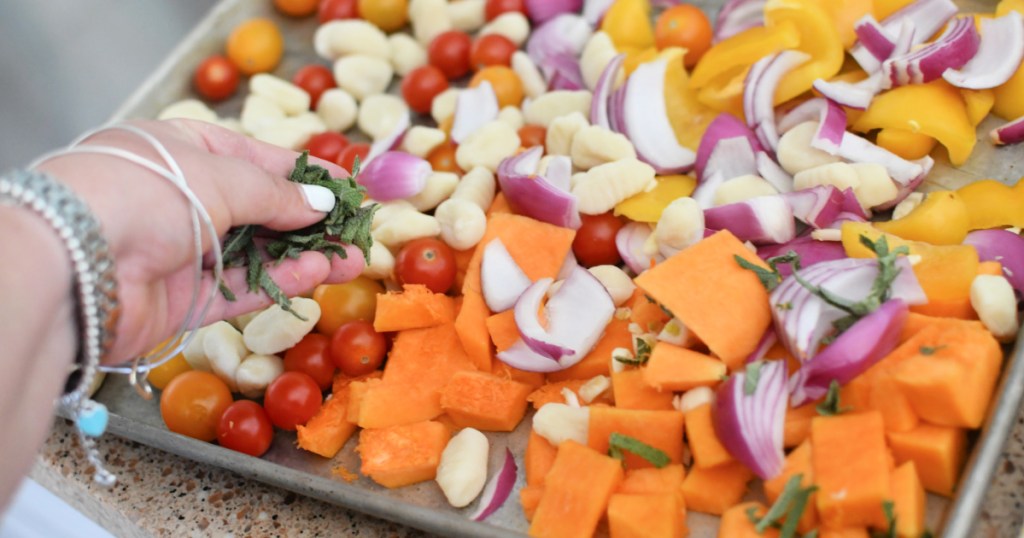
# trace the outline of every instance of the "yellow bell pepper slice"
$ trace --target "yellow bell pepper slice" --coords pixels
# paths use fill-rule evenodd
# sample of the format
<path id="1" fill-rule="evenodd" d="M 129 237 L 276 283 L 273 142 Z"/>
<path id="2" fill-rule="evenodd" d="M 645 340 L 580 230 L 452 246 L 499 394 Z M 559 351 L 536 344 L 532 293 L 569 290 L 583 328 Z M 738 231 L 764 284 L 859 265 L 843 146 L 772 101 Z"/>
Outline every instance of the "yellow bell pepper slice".
<path id="1" fill-rule="evenodd" d="M 854 30 L 854 24 L 865 16 L 872 13 L 873 5 L 872 0 L 816 0 L 818 5 L 827 12 L 839 34 L 843 47 L 849 48 L 858 40 Z"/>
<path id="2" fill-rule="evenodd" d="M 995 101 L 995 94 L 991 89 L 975 90 L 961 89 L 960 92 L 966 106 L 968 118 L 972 125 L 976 127 L 986 118 L 993 108 Z"/>
<path id="3" fill-rule="evenodd" d="M 958 245 L 962 243 L 970 229 L 971 219 L 967 205 L 956 191 L 939 191 L 928 193 L 923 202 L 902 218 L 890 221 L 878 222 L 875 225 L 878 229 L 905 239 L 924 242 L 935 245 Z"/>
<path id="4" fill-rule="evenodd" d="M 664 88 L 665 102 L 669 120 L 679 144 L 690 149 L 696 150 L 707 127 L 718 114 L 698 101 L 696 92 L 690 88 L 684 62 L 685 49 L 672 47 L 664 50 L 659 57 L 667 60 Z"/>
<path id="5" fill-rule="evenodd" d="M 974 127 L 969 120 L 965 105 L 959 91 L 940 79 L 929 83 L 902 86 L 878 95 L 854 125 L 854 129 L 861 132 L 885 128 L 897 128 L 930 136 L 936 139 L 947 148 L 952 163 L 956 166 L 962 165 L 971 154 L 977 140 Z"/>
<path id="6" fill-rule="evenodd" d="M 934 148 L 937 142 L 934 138 L 926 135 L 896 128 L 885 128 L 880 131 L 877 137 L 876 142 L 879 146 L 905 159 L 914 160 L 922 158 L 930 153 Z"/>
<path id="7" fill-rule="evenodd" d="M 627 77 L 635 71 L 641 64 L 649 62 L 656 59 L 659 53 L 657 47 L 650 47 L 645 49 L 630 49 L 623 52 L 627 55 L 623 62 L 624 75 Z"/>
<path id="8" fill-rule="evenodd" d="M 915 1 L 916 0 L 874 0 L 873 7 L 874 17 L 880 21 L 893 13 Z"/>
<path id="9" fill-rule="evenodd" d="M 622 51 L 626 49 L 646 49 L 655 46 L 655 36 L 651 18 L 651 7 L 648 0 L 616 0 L 606 12 L 601 25 L 601 30 L 608 34 L 618 50 Z"/>
<path id="10" fill-rule="evenodd" d="M 679 175 L 656 177 L 657 183 L 654 189 L 637 194 L 618 204 L 614 209 L 614 214 L 618 216 L 624 216 L 636 222 L 655 223 L 659 220 L 664 209 L 674 200 L 692 194 L 696 184 L 696 180 L 693 176 Z"/>
<path id="11" fill-rule="evenodd" d="M 1013 187 L 992 179 L 987 179 L 972 183 L 961 188 L 957 192 L 965 204 L 969 215 L 971 229 L 984 229 L 1009 226 L 1024 227 L 1024 181 L 1020 181 Z"/>
<path id="12" fill-rule="evenodd" d="M 997 6 L 995 13 L 995 17 L 1000 17 L 1005 15 L 1012 11 L 1016 11 L 1024 15 L 1024 0 L 1002 0 Z"/>
<path id="13" fill-rule="evenodd" d="M 795 25 L 788 22 L 781 22 L 775 26 L 751 28 L 718 43 L 706 52 L 693 71 L 690 81 L 690 87 L 697 89 L 702 88 L 724 75 L 734 76 L 737 70 L 747 68 L 766 55 L 797 47 L 800 42 L 800 34 Z"/>
<path id="14" fill-rule="evenodd" d="M 993 89 L 995 97 L 995 102 L 993 107 L 993 111 L 1002 118 L 1011 121 L 1019 117 L 1024 116 L 1024 61 L 1011 78 L 1003 84 Z"/>
<path id="15" fill-rule="evenodd" d="M 839 72 L 842 67 L 845 53 L 838 31 L 828 13 L 814 0 L 769 0 L 765 6 L 765 22 L 769 28 L 788 22 L 796 27 L 800 35 L 800 42 L 797 49 L 810 55 L 811 59 L 788 73 L 781 79 L 777 88 L 774 101 L 776 105 L 786 102 L 810 90 L 817 79 L 830 79 Z"/>
<path id="16" fill-rule="evenodd" d="M 724 81 L 721 85 L 715 83 L 699 89 L 697 95 L 697 100 L 703 105 L 715 111 L 729 113 L 745 122 L 745 115 L 743 107 L 743 85 L 749 68 L 740 68 L 738 73 L 730 77 L 723 77 Z"/>

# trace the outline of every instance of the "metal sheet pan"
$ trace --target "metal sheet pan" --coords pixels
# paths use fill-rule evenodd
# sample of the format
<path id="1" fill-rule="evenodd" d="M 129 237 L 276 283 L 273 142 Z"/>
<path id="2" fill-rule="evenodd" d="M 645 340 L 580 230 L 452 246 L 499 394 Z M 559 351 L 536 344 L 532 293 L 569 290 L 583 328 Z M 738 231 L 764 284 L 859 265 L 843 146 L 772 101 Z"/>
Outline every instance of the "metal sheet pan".
<path id="1" fill-rule="evenodd" d="M 163 425 L 156 400 L 143 403 L 122 377 L 109 378 L 96 397 L 111 410 L 111 433 L 200 462 L 231 470 L 247 477 L 376 516 L 446 536 L 521 536 L 528 526 L 515 496 L 485 523 L 474 523 L 465 517 L 475 506 L 462 510 L 451 509 L 433 482 L 390 491 L 363 477 L 349 484 L 334 476 L 338 466 L 354 472 L 360 466 L 353 439 L 333 461 L 296 449 L 294 433 L 278 432 L 269 453 L 259 459 L 171 433 Z M 277 16 L 267 0 L 221 0 L 111 119 L 153 118 L 164 106 L 191 95 L 190 83 L 192 71 L 203 57 L 222 50 L 226 36 L 240 22 L 254 16 L 273 16 L 286 35 L 286 57 L 277 72 L 287 76 L 299 67 L 315 60 L 311 44 L 316 24 L 312 19 L 296 20 Z M 969 537 L 1024 394 L 1024 336 L 1008 354 L 999 388 L 985 425 L 975 442 L 957 494 L 952 501 L 929 495 L 927 523 L 945 537 Z M 1024 154 L 1017 149 L 996 148 L 982 139 L 970 161 L 958 170 L 941 161 L 927 182 L 925 189 L 953 188 L 980 178 L 994 178 L 1010 183 L 1024 174 Z M 526 444 L 528 420 L 511 434 L 492 434 L 491 470 L 496 469 L 506 446 L 513 451 L 520 463 Z M 691 512 L 688 521 L 693 537 L 711 537 L 717 535 L 717 518 Z M 221 116 L 237 116 L 241 106 L 241 96 L 216 107 Z M 995 1 L 962 0 L 958 2 L 964 8 L 991 11 Z M 722 1 L 700 0 L 693 2 L 713 14 Z M 978 133 L 987 133 L 992 122 L 983 125 Z M 757 486 L 750 498 L 761 496 Z M 524 480 L 520 472 L 517 490 Z"/>

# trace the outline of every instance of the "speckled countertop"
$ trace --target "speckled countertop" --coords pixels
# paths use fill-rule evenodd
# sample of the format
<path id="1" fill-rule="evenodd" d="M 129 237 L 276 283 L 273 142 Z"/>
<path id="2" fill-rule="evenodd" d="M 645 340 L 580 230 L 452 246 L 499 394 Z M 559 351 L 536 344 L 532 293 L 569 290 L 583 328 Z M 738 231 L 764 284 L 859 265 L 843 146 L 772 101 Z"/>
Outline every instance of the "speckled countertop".
<path id="1" fill-rule="evenodd" d="M 253 537 L 274 536 L 346 536 L 402 538 L 432 536 L 420 531 L 367 516 L 243 478 L 230 472 L 197 463 L 109 435 L 98 443 L 111 467 L 120 477 L 120 483 L 110 491 L 100 488 L 91 483 L 91 469 L 79 456 L 73 431 L 64 420 L 58 419 L 31 473 L 32 477 L 118 537 L 181 536 Z M 1020 537 L 1024 513 L 1024 413 L 1020 413 L 987 496 L 975 537 Z"/>

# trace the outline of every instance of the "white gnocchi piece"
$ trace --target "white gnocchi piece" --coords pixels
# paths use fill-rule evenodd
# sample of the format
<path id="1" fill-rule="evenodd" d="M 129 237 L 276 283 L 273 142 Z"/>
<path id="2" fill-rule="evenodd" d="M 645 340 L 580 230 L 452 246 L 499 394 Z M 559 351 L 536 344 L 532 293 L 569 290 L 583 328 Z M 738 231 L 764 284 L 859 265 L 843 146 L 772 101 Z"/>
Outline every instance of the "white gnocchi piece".
<path id="1" fill-rule="evenodd" d="M 418 157 L 425 158 L 429 156 L 432 151 L 442 144 L 447 139 L 447 135 L 440 129 L 416 125 L 410 128 L 405 135 L 400 146 L 401 150 Z"/>
<path id="2" fill-rule="evenodd" d="M 567 90 L 556 90 L 542 95 L 533 99 L 523 107 L 526 123 L 538 125 L 548 128 L 556 118 L 578 112 L 586 116 L 589 115 L 592 98 L 591 92 L 584 90 L 571 91 Z"/>
<path id="3" fill-rule="evenodd" d="M 408 11 L 414 37 L 424 46 L 428 46 L 435 37 L 453 28 L 453 24 L 448 11 L 446 0 L 410 0 Z"/>
<path id="4" fill-rule="evenodd" d="M 871 207 L 876 207 L 891 202 L 899 196 L 899 187 L 892 179 L 884 166 L 871 163 L 854 163 L 851 164 L 857 175 L 859 184 L 854 189 L 855 196 L 865 211 L 869 211 Z"/>
<path id="5" fill-rule="evenodd" d="M 272 127 L 285 119 L 287 115 L 284 111 L 277 103 L 270 99 L 259 95 L 250 94 L 244 100 L 240 116 L 240 120 L 244 132 L 251 134 L 268 127 Z"/>
<path id="6" fill-rule="evenodd" d="M 589 122 L 586 116 L 579 112 L 572 112 L 571 114 L 565 115 L 555 118 L 547 129 L 545 143 L 547 155 L 557 155 L 570 156 L 574 138 L 583 129 L 590 126 Z"/>
<path id="7" fill-rule="evenodd" d="M 337 85 L 348 92 L 359 101 L 364 101 L 368 96 L 384 93 L 393 78 L 394 71 L 389 60 L 374 56 L 363 54 L 353 54 L 342 57 L 335 62 L 333 72 Z"/>
<path id="8" fill-rule="evenodd" d="M 589 125 L 576 132 L 571 144 L 570 155 L 575 167 L 585 171 L 600 165 L 623 159 L 636 158 L 636 152 L 634 146 L 626 136 L 603 127 L 594 125 Z"/>
<path id="9" fill-rule="evenodd" d="M 397 249 L 409 241 L 426 237 L 437 237 L 441 231 L 440 225 L 434 216 L 424 214 L 414 210 L 398 212 L 378 227 L 371 233 L 374 240 L 382 243 L 390 249 Z"/>
<path id="10" fill-rule="evenodd" d="M 250 95 L 257 95 L 271 100 L 289 116 L 293 116 L 309 111 L 311 102 L 310 95 L 304 90 L 291 82 L 267 73 L 260 73 L 255 75 L 249 80 Z"/>
<path id="11" fill-rule="evenodd" d="M 794 190 L 800 190 L 817 186 L 830 185 L 842 190 L 851 189 L 856 190 L 860 182 L 857 172 L 850 164 L 842 162 L 837 162 L 818 166 L 801 171 L 794 175 Z"/>
<path id="12" fill-rule="evenodd" d="M 748 174 L 727 180 L 715 190 L 713 202 L 715 206 L 727 205 L 740 202 L 761 196 L 768 196 L 778 194 L 777 189 L 769 182 L 757 175 Z"/>
<path id="13" fill-rule="evenodd" d="M 981 321 L 997 340 L 1006 343 L 1013 341 L 1020 327 L 1017 310 L 1016 299 L 1013 287 L 1003 275 L 977 275 L 972 282 L 970 293 L 971 304 Z"/>
<path id="14" fill-rule="evenodd" d="M 441 237 L 443 241 L 455 250 L 466 250 L 477 245 L 483 237 L 486 230 L 486 216 L 483 210 L 476 204 L 470 200 L 459 198 L 452 198 L 440 203 L 435 212 L 435 216 L 441 227 Z"/>
<path id="15" fill-rule="evenodd" d="M 897 220 L 909 215 L 913 210 L 923 202 L 925 196 L 924 193 L 914 192 L 909 194 L 906 198 L 896 205 L 893 210 L 892 219 Z"/>
<path id="16" fill-rule="evenodd" d="M 656 251 L 667 258 L 699 242 L 703 237 L 705 226 L 704 214 L 697 201 L 690 197 L 682 197 L 670 203 L 663 211 L 652 235 L 656 246 Z"/>
<path id="17" fill-rule="evenodd" d="M 416 212 L 415 207 L 409 202 L 405 200 L 393 200 L 385 202 L 372 202 L 378 204 L 378 208 L 374 214 L 371 224 L 371 231 L 374 231 L 397 215 L 404 212 L 411 211 Z"/>
<path id="18" fill-rule="evenodd" d="M 655 170 L 649 165 L 637 159 L 624 159 L 595 167 L 588 171 L 585 176 L 574 185 L 571 191 L 578 199 L 578 206 L 581 213 L 591 215 L 601 214 L 611 210 L 620 202 L 643 191 L 651 182 L 655 181 Z"/>
<path id="19" fill-rule="evenodd" d="M 840 158 L 811 146 L 811 142 L 818 128 L 818 122 L 812 121 L 797 125 L 781 136 L 777 150 L 778 163 L 789 173 L 794 175 L 807 170 L 828 164 L 840 162 Z"/>
<path id="20" fill-rule="evenodd" d="M 484 125 L 468 136 L 456 150 L 456 162 L 461 169 L 468 170 L 481 165 L 495 173 L 502 160 L 515 154 L 520 146 L 520 140 L 517 131 L 504 122 L 494 120 Z"/>
<path id="21" fill-rule="evenodd" d="M 594 90 L 601 75 L 605 68 L 618 53 L 616 48 L 607 32 L 599 31 L 593 34 L 587 42 L 582 51 L 580 58 L 580 67 L 584 82 L 589 89 Z"/>
<path id="22" fill-rule="evenodd" d="M 526 16 L 517 11 L 503 13 L 481 28 L 479 35 L 498 34 L 507 38 L 514 43 L 517 47 L 521 47 L 526 41 L 530 34 L 530 23 Z"/>
<path id="23" fill-rule="evenodd" d="M 386 34 L 373 24 L 362 19 L 345 19 L 330 21 L 319 26 L 314 35 L 314 50 L 321 58 L 332 61 L 347 55 L 360 54 L 378 57 L 385 60 L 389 60 L 391 53 L 391 46 Z"/>
<path id="24" fill-rule="evenodd" d="M 457 105 L 458 97 L 460 90 L 456 88 L 449 88 L 436 96 L 432 102 L 431 107 L 431 116 L 439 126 L 440 125 L 454 116 Z"/>
<path id="25" fill-rule="evenodd" d="M 356 122 L 358 115 L 358 105 L 354 97 L 346 91 L 340 88 L 332 88 L 322 93 L 317 105 L 316 112 L 326 126 L 328 130 L 336 132 L 344 132 L 351 128 Z"/>
<path id="26" fill-rule="evenodd" d="M 370 261 L 364 268 L 361 276 L 377 280 L 386 280 L 394 277 L 394 272 L 395 260 L 394 256 L 386 246 L 378 242 L 373 242 L 370 251 Z"/>
<path id="27" fill-rule="evenodd" d="M 192 338 L 182 352 L 183 357 L 193 370 L 208 372 L 213 372 L 203 348 L 203 337 L 206 327 L 202 327 L 192 332 Z"/>
<path id="28" fill-rule="evenodd" d="M 388 38 L 390 45 L 390 60 L 395 71 L 398 75 L 404 77 L 417 68 L 428 64 L 428 56 L 426 48 L 408 34 L 402 32 L 393 34 Z"/>
<path id="29" fill-rule="evenodd" d="M 239 393 L 246 398 L 257 399 L 263 396 L 267 387 L 284 372 L 284 366 L 282 358 L 273 355 L 251 354 L 242 361 L 235 373 L 235 382 Z"/>
<path id="30" fill-rule="evenodd" d="M 364 99 L 359 109 L 357 124 L 360 130 L 372 139 L 377 140 L 392 134 L 399 123 L 409 116 L 410 111 L 404 99 L 390 94 L 378 94 L 369 96 Z"/>
<path id="31" fill-rule="evenodd" d="M 515 106 L 506 106 L 499 111 L 497 118 L 498 121 L 504 122 L 517 131 L 525 125 L 525 121 L 520 108 Z"/>
<path id="32" fill-rule="evenodd" d="M 248 355 L 249 351 L 244 343 L 242 334 L 226 321 L 219 321 L 207 327 L 203 334 L 203 351 L 208 359 L 211 371 L 227 384 L 231 392 L 237 392 L 236 377 L 236 371 L 243 359 Z"/>
<path id="33" fill-rule="evenodd" d="M 448 501 L 453 507 L 460 508 L 467 506 L 480 494 L 486 484 L 490 442 L 484 434 L 473 428 L 465 428 L 451 438 L 442 453 L 437 470 L 435 479 Z"/>
<path id="34" fill-rule="evenodd" d="M 252 136 L 259 140 L 295 151 L 301 150 L 312 136 L 326 131 L 327 127 L 317 114 L 309 112 L 295 116 L 288 117 L 272 125 L 263 127 L 253 132 Z"/>
<path id="35" fill-rule="evenodd" d="M 423 190 L 419 193 L 406 199 L 417 211 L 424 212 L 429 212 L 451 196 L 459 182 L 459 178 L 456 174 L 448 172 L 433 172 L 428 177 Z"/>
<path id="36" fill-rule="evenodd" d="M 477 205 L 481 210 L 486 212 L 493 202 L 496 195 L 497 184 L 495 174 L 490 170 L 481 166 L 473 168 L 463 175 L 451 198 L 467 200 Z"/>
<path id="37" fill-rule="evenodd" d="M 632 297 L 636 287 L 632 279 L 623 270 L 616 266 L 612 265 L 601 265 L 592 267 L 587 270 L 599 280 L 608 292 L 612 299 L 615 306 L 622 306 Z"/>
<path id="38" fill-rule="evenodd" d="M 187 119 L 210 122 L 216 122 L 218 119 L 218 114 L 203 102 L 196 99 L 185 99 L 171 104 L 164 108 L 157 116 L 159 120 L 178 119 Z"/>
<path id="39" fill-rule="evenodd" d="M 522 51 L 516 51 L 513 55 L 511 61 L 511 67 L 513 71 L 519 78 L 523 86 L 524 92 L 527 97 L 531 99 L 536 99 L 547 92 L 547 83 L 537 66 L 529 56 L 528 54 Z"/>
<path id="40" fill-rule="evenodd" d="M 299 297 L 291 299 L 291 309 L 304 319 L 299 318 L 291 312 L 286 311 L 279 305 L 273 305 L 265 310 L 248 324 L 243 333 L 245 346 L 254 353 L 259 354 L 272 355 L 286 350 L 292 347 L 311 331 L 320 318 L 321 312 L 319 304 L 311 299 Z"/>
<path id="41" fill-rule="evenodd" d="M 485 12 L 486 0 L 456 0 L 448 2 L 447 6 L 448 16 L 454 29 L 469 33 L 474 33 L 483 27 L 486 21 Z"/>

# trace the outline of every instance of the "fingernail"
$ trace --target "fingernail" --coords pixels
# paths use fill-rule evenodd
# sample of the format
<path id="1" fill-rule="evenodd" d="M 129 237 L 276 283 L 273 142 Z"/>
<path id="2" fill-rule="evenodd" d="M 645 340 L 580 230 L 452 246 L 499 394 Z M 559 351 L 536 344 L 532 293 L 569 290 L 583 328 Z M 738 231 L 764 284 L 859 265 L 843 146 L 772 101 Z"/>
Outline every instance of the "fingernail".
<path id="1" fill-rule="evenodd" d="M 334 207 L 336 200 L 334 194 L 328 188 L 317 185 L 302 184 L 301 187 L 307 203 L 312 209 L 322 212 L 330 212 Z"/>

